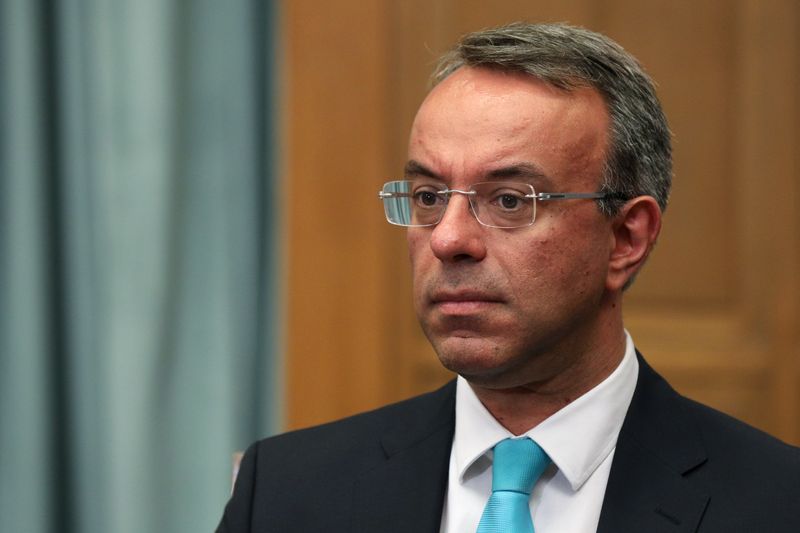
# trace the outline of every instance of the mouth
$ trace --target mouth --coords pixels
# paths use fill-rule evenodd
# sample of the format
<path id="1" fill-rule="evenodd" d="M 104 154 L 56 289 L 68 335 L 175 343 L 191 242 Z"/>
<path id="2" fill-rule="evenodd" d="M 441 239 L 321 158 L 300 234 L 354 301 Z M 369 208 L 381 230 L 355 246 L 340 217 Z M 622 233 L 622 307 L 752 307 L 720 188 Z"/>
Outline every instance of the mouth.
<path id="1" fill-rule="evenodd" d="M 495 295 L 480 291 L 470 290 L 460 290 L 458 291 L 443 291 L 434 293 L 430 299 L 431 306 L 444 314 L 453 315 L 465 315 L 474 314 L 494 305 L 502 303 L 501 299 Z"/>

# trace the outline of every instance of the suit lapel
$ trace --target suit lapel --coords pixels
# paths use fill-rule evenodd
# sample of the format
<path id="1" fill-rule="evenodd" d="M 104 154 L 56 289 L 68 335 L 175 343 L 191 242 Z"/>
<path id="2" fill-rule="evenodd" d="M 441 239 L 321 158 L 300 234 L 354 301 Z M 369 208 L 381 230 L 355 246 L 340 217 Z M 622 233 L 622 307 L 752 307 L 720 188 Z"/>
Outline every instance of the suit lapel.
<path id="1" fill-rule="evenodd" d="M 356 482 L 353 501 L 354 517 L 353 531 L 367 533 L 435 532 L 439 529 L 448 476 L 449 462 L 455 421 L 455 381 L 433 396 L 425 412 L 421 412 L 406 423 L 402 422 L 380 439 L 386 460 L 376 467 L 362 474 Z"/>
<path id="2" fill-rule="evenodd" d="M 684 476 L 692 470 L 701 468 L 706 459 L 706 453 L 697 428 L 689 417 L 685 416 L 678 394 L 639 357 L 640 370 L 636 390 L 618 440 L 599 522 L 598 533 L 645 532 L 695 533 L 710 498 L 696 489 L 691 481 Z"/>

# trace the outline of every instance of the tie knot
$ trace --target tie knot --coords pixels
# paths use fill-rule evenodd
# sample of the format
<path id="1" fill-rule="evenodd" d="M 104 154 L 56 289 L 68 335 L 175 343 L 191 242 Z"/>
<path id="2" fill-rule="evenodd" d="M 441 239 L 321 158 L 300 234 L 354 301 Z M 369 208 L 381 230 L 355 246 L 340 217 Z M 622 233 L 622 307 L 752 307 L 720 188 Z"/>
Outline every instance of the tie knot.
<path id="1" fill-rule="evenodd" d="M 539 445 L 529 438 L 503 440 L 494 447 L 493 472 L 493 478 L 492 491 L 511 491 L 529 494 L 536 482 L 550 463 L 550 458 Z"/>

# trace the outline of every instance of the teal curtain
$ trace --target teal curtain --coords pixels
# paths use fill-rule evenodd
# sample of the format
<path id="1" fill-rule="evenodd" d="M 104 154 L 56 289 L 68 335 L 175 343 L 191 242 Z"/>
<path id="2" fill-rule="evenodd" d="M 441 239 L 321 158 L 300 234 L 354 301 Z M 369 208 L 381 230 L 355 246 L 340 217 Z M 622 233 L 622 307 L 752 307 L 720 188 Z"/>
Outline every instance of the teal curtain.
<path id="1" fill-rule="evenodd" d="M 276 280 L 276 230 L 272 90 L 275 14 L 272 4 L 256 0 L 1 0 L 0 5 L 0 530 L 29 533 L 212 532 L 230 491 L 231 453 L 279 427 Z"/>

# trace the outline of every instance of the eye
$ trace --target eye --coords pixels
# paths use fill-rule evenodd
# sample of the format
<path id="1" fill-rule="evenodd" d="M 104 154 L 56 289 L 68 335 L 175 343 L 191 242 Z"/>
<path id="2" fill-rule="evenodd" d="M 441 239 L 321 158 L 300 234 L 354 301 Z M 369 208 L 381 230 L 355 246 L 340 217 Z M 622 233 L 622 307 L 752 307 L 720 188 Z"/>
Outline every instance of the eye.
<path id="1" fill-rule="evenodd" d="M 436 204 L 436 195 L 429 191 L 425 191 L 418 193 L 418 201 L 424 205 L 430 206 Z"/>
<path id="2" fill-rule="evenodd" d="M 520 202 L 520 198 L 514 195 L 510 194 L 503 194 L 499 199 L 499 203 L 503 208 L 511 210 L 517 208 Z"/>
<path id="3" fill-rule="evenodd" d="M 433 207 L 440 203 L 442 200 L 441 196 L 432 188 L 420 188 L 413 192 L 414 203 L 420 207 Z"/>
<path id="4" fill-rule="evenodd" d="M 490 203 L 493 207 L 505 211 L 516 211 L 525 207 L 526 202 L 525 193 L 521 192 L 505 190 L 506 191 L 495 191 L 491 198 Z"/>

